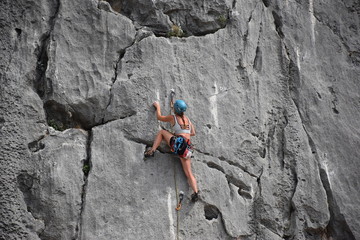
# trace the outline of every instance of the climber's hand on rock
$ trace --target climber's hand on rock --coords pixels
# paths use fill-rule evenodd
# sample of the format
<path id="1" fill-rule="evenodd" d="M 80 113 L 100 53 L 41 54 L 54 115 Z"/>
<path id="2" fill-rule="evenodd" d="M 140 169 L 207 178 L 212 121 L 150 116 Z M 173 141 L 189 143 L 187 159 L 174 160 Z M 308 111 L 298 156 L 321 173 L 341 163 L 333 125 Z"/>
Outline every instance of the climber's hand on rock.
<path id="1" fill-rule="evenodd" d="M 159 102 L 155 101 L 153 104 L 153 106 L 156 108 L 154 109 L 158 109 L 160 106 Z"/>

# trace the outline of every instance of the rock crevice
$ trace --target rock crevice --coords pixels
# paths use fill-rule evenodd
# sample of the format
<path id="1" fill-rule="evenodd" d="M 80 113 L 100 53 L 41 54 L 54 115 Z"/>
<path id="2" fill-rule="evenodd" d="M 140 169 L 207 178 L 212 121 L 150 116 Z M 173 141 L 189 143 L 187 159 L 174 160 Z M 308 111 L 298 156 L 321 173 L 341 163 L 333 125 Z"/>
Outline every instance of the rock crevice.
<path id="1" fill-rule="evenodd" d="M 46 77 L 46 71 L 48 66 L 49 56 L 49 47 L 52 35 L 54 30 L 55 24 L 59 14 L 61 5 L 61 0 L 56 0 L 54 6 L 52 6 L 53 10 L 53 15 L 49 17 L 48 24 L 49 28 L 47 32 L 42 35 L 39 40 L 39 44 L 36 50 L 37 54 L 36 76 L 34 80 L 34 87 L 36 91 L 41 99 L 46 99 L 47 95 L 52 93 L 52 86 L 51 79 Z"/>
<path id="2" fill-rule="evenodd" d="M 91 146 L 93 139 L 93 135 L 92 130 L 89 130 L 88 133 L 86 144 L 86 157 L 83 161 L 83 163 L 82 170 L 84 175 L 83 180 L 84 182 L 81 188 L 81 201 L 79 213 L 79 217 L 77 223 L 76 230 L 75 239 L 81 239 L 83 228 L 83 215 L 86 205 L 86 199 L 88 184 L 88 179 L 89 175 L 91 172 L 92 165 L 91 154 Z"/>

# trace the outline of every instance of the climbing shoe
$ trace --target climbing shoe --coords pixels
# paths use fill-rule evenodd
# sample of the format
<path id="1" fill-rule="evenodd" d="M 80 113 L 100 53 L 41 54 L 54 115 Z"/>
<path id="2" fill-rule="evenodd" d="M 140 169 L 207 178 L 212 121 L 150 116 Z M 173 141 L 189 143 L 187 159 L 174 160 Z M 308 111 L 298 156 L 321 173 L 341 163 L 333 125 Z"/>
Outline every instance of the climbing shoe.
<path id="1" fill-rule="evenodd" d="M 149 148 L 144 152 L 144 156 L 145 158 L 154 157 L 155 151 L 154 151 L 150 148 Z"/>
<path id="2" fill-rule="evenodd" d="M 199 199 L 199 190 L 198 192 L 194 192 L 191 196 L 191 201 L 194 202 L 198 201 Z"/>

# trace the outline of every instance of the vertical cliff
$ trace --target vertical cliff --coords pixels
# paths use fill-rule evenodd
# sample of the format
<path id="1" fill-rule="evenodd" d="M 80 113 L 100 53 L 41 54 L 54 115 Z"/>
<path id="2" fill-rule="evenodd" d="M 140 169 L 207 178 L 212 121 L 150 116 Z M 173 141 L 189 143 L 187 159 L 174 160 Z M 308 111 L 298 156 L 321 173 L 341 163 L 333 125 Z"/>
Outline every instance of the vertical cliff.
<path id="1" fill-rule="evenodd" d="M 359 157 L 360 133 L 360 43 L 359 24 L 360 4 L 357 0 L 325 2 L 321 1 L 275 0 L 148 1 L 98 0 L 77 1 L 59 0 L 5 0 L 0 2 L 1 59 L 0 64 L 0 171 L 0 239 L 198 239 L 289 240 L 360 239 Z M 169 91 L 174 88 L 177 98 L 185 99 L 189 106 L 187 113 L 196 127 L 195 154 L 191 164 L 201 192 L 200 201 L 193 204 L 189 198 L 191 192 L 178 159 L 164 147 L 157 151 L 154 158 L 144 161 L 143 153 L 160 127 L 170 128 L 156 121 L 152 101 L 159 100 L 164 114 L 169 112 Z M 174 209 L 180 189 L 186 194 L 181 212 Z"/>

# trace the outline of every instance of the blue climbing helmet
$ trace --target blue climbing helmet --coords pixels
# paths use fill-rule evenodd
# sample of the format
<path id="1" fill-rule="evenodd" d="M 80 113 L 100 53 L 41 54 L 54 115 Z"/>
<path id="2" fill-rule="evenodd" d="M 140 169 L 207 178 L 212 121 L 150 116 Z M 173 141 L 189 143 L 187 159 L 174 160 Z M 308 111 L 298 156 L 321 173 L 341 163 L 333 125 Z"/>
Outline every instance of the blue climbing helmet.
<path id="1" fill-rule="evenodd" d="M 187 106 L 185 102 L 186 101 L 180 100 L 176 100 L 174 104 L 174 109 L 175 113 L 179 114 L 185 112 L 187 108 Z"/>

